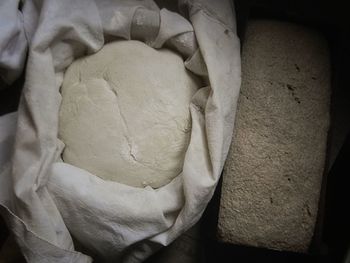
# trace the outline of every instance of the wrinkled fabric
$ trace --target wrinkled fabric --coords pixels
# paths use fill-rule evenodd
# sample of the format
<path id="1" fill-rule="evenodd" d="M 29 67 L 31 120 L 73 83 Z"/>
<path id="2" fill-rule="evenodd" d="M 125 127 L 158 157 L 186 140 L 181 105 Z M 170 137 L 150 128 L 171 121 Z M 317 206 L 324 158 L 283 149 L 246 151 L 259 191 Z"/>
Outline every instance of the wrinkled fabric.
<path id="1" fill-rule="evenodd" d="M 141 262 L 162 246 L 166 246 L 198 221 L 212 196 L 220 176 L 231 140 L 235 113 L 240 84 L 240 64 L 239 41 L 236 35 L 233 8 L 228 0 L 215 1 L 203 0 L 179 1 L 180 10 L 185 14 L 189 14 L 189 21 L 181 14 L 158 8 L 153 1 L 121 0 L 74 0 L 40 0 L 29 3 L 35 27 L 24 24 L 21 30 L 31 32 L 24 86 L 18 113 L 0 117 L 0 212 L 12 230 L 19 245 L 28 262 L 91 262 L 93 257 L 104 262 Z M 167 185 L 158 189 L 147 187 L 143 189 L 103 180 L 84 170 L 65 163 L 59 158 L 65 145 L 57 138 L 59 109 L 61 100 L 60 89 L 65 69 L 78 57 L 97 52 L 106 43 L 117 39 L 140 39 L 154 48 L 170 47 L 181 53 L 188 70 L 203 77 L 205 86 L 197 91 L 192 100 L 190 107 L 192 122 L 191 138 L 185 157 L 182 173 Z M 74 250 L 73 237 L 88 251 L 84 254 Z"/>

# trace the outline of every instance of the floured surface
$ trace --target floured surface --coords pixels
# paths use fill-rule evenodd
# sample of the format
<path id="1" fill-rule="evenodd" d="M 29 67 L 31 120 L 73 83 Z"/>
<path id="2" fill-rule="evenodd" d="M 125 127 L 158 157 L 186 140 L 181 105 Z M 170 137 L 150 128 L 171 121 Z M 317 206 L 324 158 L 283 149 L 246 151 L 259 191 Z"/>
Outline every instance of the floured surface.
<path id="1" fill-rule="evenodd" d="M 185 69 L 182 58 L 178 55 L 168 50 L 157 51 L 138 41 L 118 41 L 104 46 L 98 53 L 75 61 L 66 71 L 62 88 L 62 103 L 60 113 L 59 136 L 65 144 L 63 155 L 64 161 L 86 170 L 104 179 L 115 181 L 132 186 L 141 187 L 149 185 L 155 188 L 161 187 L 169 182 L 181 172 L 185 153 L 190 138 L 191 122 L 189 107 L 190 101 L 198 86 L 193 76 Z"/>

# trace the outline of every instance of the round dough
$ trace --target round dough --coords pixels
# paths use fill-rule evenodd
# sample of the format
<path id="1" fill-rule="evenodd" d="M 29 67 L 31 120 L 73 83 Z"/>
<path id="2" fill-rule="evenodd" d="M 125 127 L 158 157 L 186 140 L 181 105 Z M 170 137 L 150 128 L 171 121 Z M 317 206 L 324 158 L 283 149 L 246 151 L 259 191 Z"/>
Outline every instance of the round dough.
<path id="1" fill-rule="evenodd" d="M 66 71 L 61 91 L 62 101 L 60 112 L 59 137 L 65 145 L 62 159 L 66 162 L 86 170 L 104 179 L 114 181 L 136 187 L 144 187 L 148 185 L 154 188 L 158 188 L 168 183 L 182 171 L 184 157 L 190 137 L 191 121 L 189 106 L 192 97 L 199 87 L 199 81 L 185 69 L 182 58 L 177 54 L 169 50 L 156 50 L 139 41 L 117 41 L 106 45 L 98 52 L 90 56 L 79 59 L 73 62 Z"/>

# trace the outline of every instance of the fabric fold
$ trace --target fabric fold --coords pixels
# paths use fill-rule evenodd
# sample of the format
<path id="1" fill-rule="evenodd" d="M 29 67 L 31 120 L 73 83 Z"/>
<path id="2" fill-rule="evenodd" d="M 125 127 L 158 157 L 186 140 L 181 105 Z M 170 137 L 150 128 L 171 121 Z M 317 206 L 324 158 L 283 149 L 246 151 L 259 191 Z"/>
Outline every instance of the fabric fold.
<path id="1" fill-rule="evenodd" d="M 18 0 L 4 0 L 0 2 L 0 72 L 0 76 L 3 81 L 9 85 L 13 83 L 20 75 L 22 73 L 25 61 L 27 49 L 27 43 L 28 41 L 25 32 L 23 24 L 23 15 L 20 9 L 19 11 L 20 1 Z"/>

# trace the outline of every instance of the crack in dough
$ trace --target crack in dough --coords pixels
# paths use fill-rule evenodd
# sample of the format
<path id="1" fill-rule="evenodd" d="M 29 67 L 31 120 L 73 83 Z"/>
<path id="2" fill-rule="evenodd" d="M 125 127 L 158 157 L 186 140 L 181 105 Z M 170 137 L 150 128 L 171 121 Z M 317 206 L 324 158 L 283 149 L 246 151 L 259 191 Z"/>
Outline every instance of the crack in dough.
<path id="1" fill-rule="evenodd" d="M 66 145 L 62 155 L 64 161 L 86 170 L 103 179 L 114 181 L 136 187 L 150 186 L 154 188 L 158 188 L 167 184 L 175 177 L 181 173 L 185 154 L 190 139 L 191 125 L 191 119 L 189 107 L 192 97 L 201 85 L 199 79 L 186 70 L 181 56 L 169 50 L 156 50 L 139 41 L 117 41 L 106 45 L 97 53 L 74 61 L 66 71 L 61 91 L 62 95 L 62 102 L 60 110 L 59 137 Z"/>

